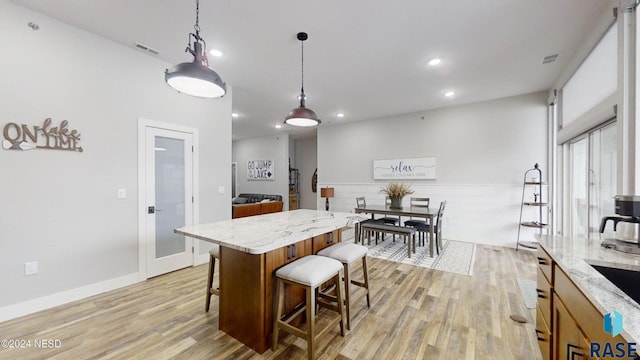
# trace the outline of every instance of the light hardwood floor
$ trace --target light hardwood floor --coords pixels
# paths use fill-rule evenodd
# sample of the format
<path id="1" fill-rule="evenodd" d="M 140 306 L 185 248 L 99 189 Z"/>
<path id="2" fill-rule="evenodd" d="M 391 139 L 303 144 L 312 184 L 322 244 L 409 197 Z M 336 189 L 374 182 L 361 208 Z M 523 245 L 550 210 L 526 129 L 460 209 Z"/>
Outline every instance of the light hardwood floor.
<path id="1" fill-rule="evenodd" d="M 353 287 L 352 330 L 341 338 L 337 326 L 319 342 L 317 356 L 322 359 L 541 359 L 534 331 L 535 311 L 526 309 L 517 284 L 516 278 L 536 279 L 534 252 L 478 245 L 472 277 L 394 263 L 373 258 L 369 259 L 372 308 L 367 310 L 362 288 Z M 290 336 L 281 340 L 276 353 L 270 350 L 260 355 L 218 330 L 218 298 L 213 296 L 210 313 L 204 312 L 207 265 L 174 272 L 131 286 L 6 322 L 0 323 L 0 339 L 32 340 L 32 347 L 21 349 L 0 349 L 0 359 L 306 359 L 306 344 Z M 53 349 L 35 349 L 33 339 L 59 340 L 60 347 Z M 529 323 L 519 324 L 509 319 L 510 314 L 520 314 L 529 319 Z M 360 278 L 361 268 L 354 267 L 354 278 Z"/>

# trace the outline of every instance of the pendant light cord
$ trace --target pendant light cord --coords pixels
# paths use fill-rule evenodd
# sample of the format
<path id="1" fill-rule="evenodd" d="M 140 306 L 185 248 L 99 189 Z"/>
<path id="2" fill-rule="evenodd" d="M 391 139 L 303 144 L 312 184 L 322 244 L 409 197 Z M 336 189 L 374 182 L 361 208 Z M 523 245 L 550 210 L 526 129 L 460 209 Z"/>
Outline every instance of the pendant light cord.
<path id="1" fill-rule="evenodd" d="M 305 105 L 305 97 L 306 97 L 304 93 L 304 40 L 301 40 L 301 89 L 300 100 L 300 104 L 303 108 Z"/>
<path id="2" fill-rule="evenodd" d="M 199 0 L 196 0 L 196 22 L 194 26 L 194 30 L 196 31 L 196 36 L 199 37 L 199 33 L 200 29 L 199 24 Z"/>

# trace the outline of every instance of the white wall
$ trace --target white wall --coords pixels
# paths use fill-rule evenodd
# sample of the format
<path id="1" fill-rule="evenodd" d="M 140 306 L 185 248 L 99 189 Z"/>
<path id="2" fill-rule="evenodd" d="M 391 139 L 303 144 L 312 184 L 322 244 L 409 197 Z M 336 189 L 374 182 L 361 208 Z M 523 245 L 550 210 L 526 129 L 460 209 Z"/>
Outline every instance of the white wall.
<path id="1" fill-rule="evenodd" d="M 304 209 L 324 209 L 324 205 L 320 207 L 317 207 L 317 199 L 319 195 L 319 192 L 313 193 L 311 183 L 313 174 L 317 167 L 317 140 L 314 136 L 313 138 L 309 138 L 297 140 L 295 146 L 295 167 L 299 169 L 299 193 L 299 208 Z"/>
<path id="2" fill-rule="evenodd" d="M 284 210 L 288 210 L 289 158 L 289 134 L 282 134 L 275 136 L 269 136 L 233 141 L 232 150 L 233 161 L 238 163 L 238 186 L 237 193 L 254 193 L 282 195 L 284 203 Z M 247 163 L 251 160 L 272 160 L 274 165 L 275 177 L 275 181 L 263 181 L 247 180 Z"/>
<path id="3" fill-rule="evenodd" d="M 1 175 L 0 180 L 0 280 L 3 290 L 0 299 L 0 319 L 7 317 L 7 306 L 31 300 L 38 307 L 46 306 L 39 300 L 84 287 L 86 295 L 101 289 L 97 284 L 123 285 L 118 279 L 137 279 L 138 266 L 137 151 L 137 129 L 139 117 L 198 128 L 200 136 L 200 196 L 200 222 L 230 218 L 230 194 L 217 194 L 218 185 L 230 190 L 231 136 L 231 94 L 216 100 L 198 99 L 177 93 L 165 84 L 163 72 L 170 64 L 15 5 L 5 0 L 0 0 L 0 66 L 3 70 L 0 85 L 0 127 L 10 122 L 38 125 L 50 116 L 56 124 L 64 120 L 81 133 L 82 153 L 47 150 L 16 151 L 0 150 Z M 39 261 L 39 274 L 24 276 L 24 262 Z M 127 188 L 127 200 L 117 200 L 117 188 Z M 33 20 L 40 25 L 40 31 L 33 31 L 25 24 Z"/>
<path id="4" fill-rule="evenodd" d="M 335 186 L 335 197 L 332 201 L 332 209 L 339 211 L 353 211 L 356 196 L 366 196 L 368 203 L 383 203 L 383 196 L 378 193 L 386 181 L 372 180 L 372 161 L 376 159 L 392 159 L 433 156 L 437 159 L 436 180 L 429 180 L 409 182 L 417 195 L 429 196 L 435 207 L 442 200 L 448 201 L 443 228 L 444 238 L 479 243 L 514 246 L 517 234 L 524 171 L 537 162 L 546 174 L 547 148 L 546 144 L 547 122 L 546 92 L 531 94 L 387 118 L 376 119 L 318 128 L 318 186 Z M 525 230 L 523 240 L 533 239 L 533 232 Z M 532 191 L 527 190 L 526 199 L 532 198 Z"/>

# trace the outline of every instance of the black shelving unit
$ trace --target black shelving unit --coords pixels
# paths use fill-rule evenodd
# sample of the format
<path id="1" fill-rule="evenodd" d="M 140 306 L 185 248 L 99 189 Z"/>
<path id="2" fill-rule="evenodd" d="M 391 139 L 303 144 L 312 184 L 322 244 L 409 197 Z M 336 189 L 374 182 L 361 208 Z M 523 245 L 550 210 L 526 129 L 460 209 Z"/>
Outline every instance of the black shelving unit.
<path id="1" fill-rule="evenodd" d="M 521 228 L 523 227 L 539 229 L 539 234 L 542 235 L 542 231 L 549 225 L 543 222 L 543 208 L 548 206 L 548 203 L 543 201 L 543 193 L 542 189 L 544 184 L 542 181 L 542 173 L 537 162 L 533 168 L 526 170 L 524 175 L 522 196 L 519 223 L 516 250 L 517 251 L 520 246 L 531 249 L 537 249 L 537 243 L 520 242 L 520 238 Z M 538 219 L 531 221 L 522 221 L 524 206 L 538 208 Z M 534 188 L 537 192 L 537 196 L 534 196 L 534 200 L 532 203 L 524 200 L 526 188 Z"/>

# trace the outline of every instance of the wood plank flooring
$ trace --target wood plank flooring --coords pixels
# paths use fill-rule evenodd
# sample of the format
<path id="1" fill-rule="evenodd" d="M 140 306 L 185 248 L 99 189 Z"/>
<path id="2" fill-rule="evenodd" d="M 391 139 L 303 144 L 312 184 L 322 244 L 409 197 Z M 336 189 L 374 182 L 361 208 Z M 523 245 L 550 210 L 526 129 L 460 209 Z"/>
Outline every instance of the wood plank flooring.
<path id="1" fill-rule="evenodd" d="M 536 279 L 536 265 L 534 253 L 523 250 L 477 245 L 473 276 L 467 276 L 395 263 L 374 258 L 369 259 L 371 289 L 371 308 L 367 309 L 363 289 L 352 286 L 352 330 L 341 338 L 338 326 L 327 333 L 318 345 L 318 359 L 541 359 L 534 331 L 535 310 L 526 309 L 517 284 L 516 278 Z M 207 264 L 174 272 L 131 286 L 6 322 L 0 323 L 0 339 L 31 340 L 31 348 L 13 349 L 0 348 L 0 359 L 306 359 L 306 343 L 291 336 L 282 339 L 276 352 L 270 350 L 259 355 L 218 329 L 218 298 L 213 296 L 210 312 L 204 313 Z M 59 348 L 45 349 L 34 347 L 34 339 L 58 340 Z M 525 316 L 530 323 L 518 324 L 508 318 L 513 313 Z M 354 267 L 353 278 L 361 278 L 361 268 Z M 323 308 L 319 317 L 320 326 L 323 319 Z M 325 319 L 335 315 L 327 313 Z"/>

